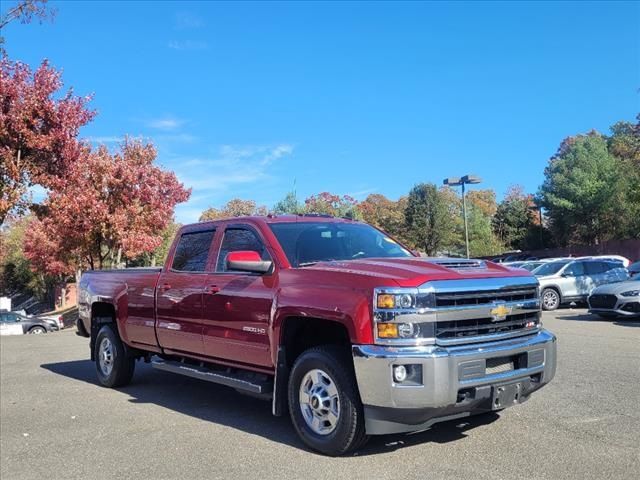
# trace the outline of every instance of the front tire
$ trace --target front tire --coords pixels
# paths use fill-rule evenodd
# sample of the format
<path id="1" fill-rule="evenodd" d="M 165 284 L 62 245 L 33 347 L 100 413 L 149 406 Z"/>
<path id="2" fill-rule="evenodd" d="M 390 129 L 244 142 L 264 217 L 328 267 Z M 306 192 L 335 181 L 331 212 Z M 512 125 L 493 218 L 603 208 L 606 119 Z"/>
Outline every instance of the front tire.
<path id="1" fill-rule="evenodd" d="M 542 298 L 542 309 L 546 311 L 552 311 L 557 309 L 560 305 L 561 301 L 559 293 L 555 289 L 551 288 L 547 288 L 542 291 L 541 300 Z"/>
<path id="2" fill-rule="evenodd" d="M 34 334 L 38 335 L 39 334 L 43 334 L 47 333 L 46 329 L 44 327 L 40 326 L 33 326 L 28 332 L 28 334 Z"/>
<path id="3" fill-rule="evenodd" d="M 100 330 L 96 338 L 95 351 L 95 357 L 97 376 L 101 385 L 111 388 L 124 386 L 130 383 L 134 372 L 135 364 L 135 359 L 127 354 L 124 344 L 110 325 L 105 325 Z"/>
<path id="4" fill-rule="evenodd" d="M 311 348 L 300 355 L 293 366 L 289 380 L 288 390 L 289 410 L 293 425 L 301 440 L 312 449 L 327 455 L 336 456 L 358 448 L 363 445 L 367 438 L 365 431 L 364 416 L 350 357 L 339 347 L 331 346 Z"/>

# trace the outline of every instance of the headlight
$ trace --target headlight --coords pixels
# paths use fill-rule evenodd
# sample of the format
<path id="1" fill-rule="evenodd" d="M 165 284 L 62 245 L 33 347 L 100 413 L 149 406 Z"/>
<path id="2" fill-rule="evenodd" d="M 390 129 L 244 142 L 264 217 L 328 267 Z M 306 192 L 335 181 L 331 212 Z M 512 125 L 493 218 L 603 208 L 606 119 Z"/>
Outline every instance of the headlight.
<path id="1" fill-rule="evenodd" d="M 382 293 L 377 295 L 377 308 L 384 309 L 388 309 L 401 308 L 405 309 L 413 307 L 415 303 L 415 299 L 414 295 L 406 293 L 404 294 L 386 294 Z"/>
<path id="2" fill-rule="evenodd" d="M 621 296 L 628 297 L 640 296 L 640 290 L 630 290 L 632 291 L 627 291 L 620 294 Z"/>
<path id="3" fill-rule="evenodd" d="M 383 288 L 375 290 L 374 311 L 374 331 L 377 343 L 401 345 L 412 345 L 433 343 L 435 313 L 431 310 L 435 305 L 435 295 L 430 291 L 425 291 L 414 288 L 408 288 L 388 289 Z"/>

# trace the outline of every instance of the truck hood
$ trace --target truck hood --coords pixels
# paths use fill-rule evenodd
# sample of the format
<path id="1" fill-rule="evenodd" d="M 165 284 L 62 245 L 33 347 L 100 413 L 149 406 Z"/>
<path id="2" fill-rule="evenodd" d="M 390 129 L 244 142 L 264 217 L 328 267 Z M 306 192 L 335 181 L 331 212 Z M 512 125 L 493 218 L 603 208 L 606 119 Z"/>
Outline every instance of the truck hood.
<path id="1" fill-rule="evenodd" d="M 488 261 L 450 258 L 431 258 L 409 257 L 407 258 L 374 258 L 340 261 L 320 262 L 304 269 L 364 275 L 388 279 L 403 287 L 416 287 L 428 281 L 505 277 L 524 277 L 535 278 L 527 271 L 523 269 L 510 269 Z"/>

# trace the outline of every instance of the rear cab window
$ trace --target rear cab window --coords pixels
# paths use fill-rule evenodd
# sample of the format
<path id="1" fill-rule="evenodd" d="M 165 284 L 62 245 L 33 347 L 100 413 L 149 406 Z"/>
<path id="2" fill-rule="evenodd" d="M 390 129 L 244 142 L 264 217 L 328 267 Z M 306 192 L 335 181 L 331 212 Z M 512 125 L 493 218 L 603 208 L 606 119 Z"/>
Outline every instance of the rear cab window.
<path id="1" fill-rule="evenodd" d="M 204 272 L 206 267 L 210 249 L 215 233 L 215 229 L 211 229 L 204 231 L 182 233 L 174 254 L 171 269 L 178 272 Z"/>

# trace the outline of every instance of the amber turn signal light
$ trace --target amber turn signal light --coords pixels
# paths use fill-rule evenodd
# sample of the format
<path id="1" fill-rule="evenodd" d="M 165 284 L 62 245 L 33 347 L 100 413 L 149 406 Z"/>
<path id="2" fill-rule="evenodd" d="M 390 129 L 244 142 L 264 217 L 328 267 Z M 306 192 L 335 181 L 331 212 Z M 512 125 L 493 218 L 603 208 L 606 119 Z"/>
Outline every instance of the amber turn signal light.
<path id="1" fill-rule="evenodd" d="M 380 338 L 398 338 L 398 324 L 394 323 L 377 323 L 378 337 Z"/>
<path id="2" fill-rule="evenodd" d="M 395 297 L 394 295 L 386 294 L 379 294 L 377 297 L 377 307 L 380 308 L 391 309 L 395 307 Z"/>

